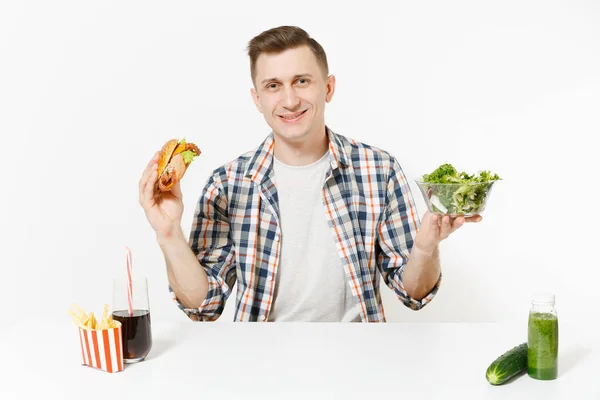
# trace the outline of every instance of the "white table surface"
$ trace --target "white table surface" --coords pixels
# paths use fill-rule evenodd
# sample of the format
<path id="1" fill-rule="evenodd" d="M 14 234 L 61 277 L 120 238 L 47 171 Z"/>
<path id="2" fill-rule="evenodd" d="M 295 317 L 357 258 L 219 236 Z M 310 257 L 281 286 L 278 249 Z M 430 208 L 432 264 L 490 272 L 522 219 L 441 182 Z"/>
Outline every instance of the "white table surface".
<path id="1" fill-rule="evenodd" d="M 212 323 L 152 321 L 154 346 L 147 359 L 139 364 L 126 365 L 124 371 L 112 374 L 81 365 L 78 330 L 70 321 L 46 322 L 38 319 L 37 323 L 19 323 L 0 334 L 0 358 L 2 365 L 0 399 L 204 399 L 209 397 L 223 399 L 371 399 L 384 398 L 447 399 L 600 399 L 600 361 L 597 331 L 571 325 L 560 325 L 559 378 L 554 381 L 537 381 L 523 375 L 503 386 L 492 386 L 485 380 L 485 371 L 490 363 L 504 351 L 526 340 L 526 326 L 505 324 L 429 323 L 344 324 L 322 323 L 244 323 L 222 322 Z"/>

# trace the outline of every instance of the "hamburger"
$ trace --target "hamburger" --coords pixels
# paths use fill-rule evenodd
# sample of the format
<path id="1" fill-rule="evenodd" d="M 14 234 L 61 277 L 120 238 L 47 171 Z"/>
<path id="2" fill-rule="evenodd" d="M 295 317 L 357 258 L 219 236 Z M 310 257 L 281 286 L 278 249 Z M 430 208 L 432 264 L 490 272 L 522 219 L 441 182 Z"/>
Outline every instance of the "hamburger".
<path id="1" fill-rule="evenodd" d="M 156 190 L 162 192 L 169 192 L 175 184 L 182 179 L 187 169 L 195 157 L 199 156 L 201 153 L 198 147 L 194 143 L 189 143 L 184 139 L 179 140 L 175 139 L 171 139 L 164 144 L 160 152 L 158 164 L 158 177 L 156 185 Z"/>

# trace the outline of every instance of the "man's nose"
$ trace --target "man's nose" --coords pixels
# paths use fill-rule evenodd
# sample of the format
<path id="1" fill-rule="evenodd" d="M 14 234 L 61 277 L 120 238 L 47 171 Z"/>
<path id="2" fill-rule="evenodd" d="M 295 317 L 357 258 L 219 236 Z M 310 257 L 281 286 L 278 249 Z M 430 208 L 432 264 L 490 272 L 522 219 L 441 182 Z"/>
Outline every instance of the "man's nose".
<path id="1" fill-rule="evenodd" d="M 283 97 L 282 104 L 286 109 L 293 110 L 297 108 L 300 104 L 300 99 L 297 95 L 296 92 L 293 87 L 285 87 L 283 93 Z"/>

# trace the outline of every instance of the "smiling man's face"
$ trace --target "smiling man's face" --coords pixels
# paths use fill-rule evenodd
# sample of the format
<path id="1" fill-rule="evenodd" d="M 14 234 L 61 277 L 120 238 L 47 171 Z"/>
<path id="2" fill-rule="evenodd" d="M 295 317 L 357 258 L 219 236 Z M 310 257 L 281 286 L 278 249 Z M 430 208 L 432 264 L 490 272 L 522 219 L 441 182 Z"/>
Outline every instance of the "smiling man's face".
<path id="1" fill-rule="evenodd" d="M 255 87 L 251 90 L 254 101 L 258 109 L 263 115 L 267 123 L 278 137 L 290 142 L 297 142 L 306 141 L 324 134 L 325 130 L 324 113 L 325 103 L 330 101 L 334 92 L 335 80 L 333 76 L 326 77 L 323 69 L 308 46 L 302 46 L 276 54 L 261 54 L 256 61 L 255 76 Z"/>

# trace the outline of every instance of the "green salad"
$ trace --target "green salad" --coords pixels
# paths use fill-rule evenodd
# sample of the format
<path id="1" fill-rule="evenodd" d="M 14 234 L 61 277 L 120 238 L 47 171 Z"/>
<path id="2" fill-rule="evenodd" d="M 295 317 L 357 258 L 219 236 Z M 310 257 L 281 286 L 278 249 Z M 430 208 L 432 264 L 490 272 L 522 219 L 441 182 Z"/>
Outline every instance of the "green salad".
<path id="1" fill-rule="evenodd" d="M 496 174 L 486 170 L 481 171 L 477 174 L 469 174 L 465 172 L 459 172 L 451 164 L 445 163 L 440 166 L 430 174 L 423 175 L 422 180 L 419 186 L 422 191 L 424 196 L 429 199 L 433 212 L 444 214 L 457 215 L 472 215 L 477 213 L 483 211 L 487 197 L 493 183 L 501 178 Z"/>

